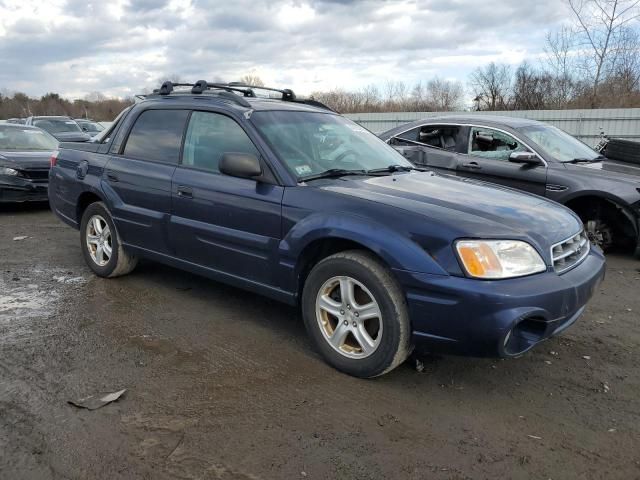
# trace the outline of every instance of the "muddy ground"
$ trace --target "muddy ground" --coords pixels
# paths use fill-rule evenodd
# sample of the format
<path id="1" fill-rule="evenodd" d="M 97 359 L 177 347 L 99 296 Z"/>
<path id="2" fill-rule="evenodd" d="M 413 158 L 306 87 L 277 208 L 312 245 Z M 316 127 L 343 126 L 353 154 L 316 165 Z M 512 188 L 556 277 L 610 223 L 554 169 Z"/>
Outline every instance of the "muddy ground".
<path id="1" fill-rule="evenodd" d="M 92 276 L 82 261 L 78 233 L 60 223 L 46 207 L 0 209 L 0 479 L 100 478 L 327 479 L 605 478 L 640 479 L 640 262 L 621 256 L 610 256 L 607 278 L 582 319 L 561 337 L 552 339 L 521 359 L 500 361 L 451 357 L 427 358 L 422 374 L 409 362 L 380 379 L 365 381 L 347 377 L 326 366 L 311 348 L 298 315 L 292 308 L 177 270 L 146 262 L 128 277 L 108 281 Z M 127 388 L 121 400 L 94 411 L 77 409 L 66 402 L 72 398 Z"/>

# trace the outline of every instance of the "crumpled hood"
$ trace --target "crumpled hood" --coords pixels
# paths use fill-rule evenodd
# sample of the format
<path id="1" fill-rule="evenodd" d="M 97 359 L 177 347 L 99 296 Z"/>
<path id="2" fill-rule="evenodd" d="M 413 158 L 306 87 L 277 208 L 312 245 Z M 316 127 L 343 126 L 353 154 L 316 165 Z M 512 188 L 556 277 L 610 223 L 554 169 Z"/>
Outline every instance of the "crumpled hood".
<path id="1" fill-rule="evenodd" d="M 58 140 L 62 142 L 84 142 L 88 141 L 91 137 L 85 133 L 81 132 L 63 132 L 59 133 L 52 133 L 53 136 Z"/>
<path id="2" fill-rule="evenodd" d="M 567 169 L 579 171 L 584 175 L 589 175 L 595 177 L 608 179 L 631 184 L 637 187 L 640 186 L 640 165 L 629 164 L 606 159 L 608 160 L 590 163 L 566 164 Z"/>
<path id="3" fill-rule="evenodd" d="M 582 229 L 581 221 L 568 209 L 559 204 L 535 195 L 523 193 L 507 188 L 465 178 L 425 172 L 375 177 L 343 177 L 343 181 L 326 183 L 319 188 L 392 206 L 424 216 L 425 222 L 436 221 L 441 225 L 446 225 L 457 237 L 494 238 L 509 238 L 533 240 L 545 252 L 552 244 L 565 240 Z"/>
<path id="4" fill-rule="evenodd" d="M 50 164 L 51 151 L 28 151 L 24 152 L 8 151 L 0 151 L 0 165 L 18 169 L 35 169 L 48 168 Z"/>

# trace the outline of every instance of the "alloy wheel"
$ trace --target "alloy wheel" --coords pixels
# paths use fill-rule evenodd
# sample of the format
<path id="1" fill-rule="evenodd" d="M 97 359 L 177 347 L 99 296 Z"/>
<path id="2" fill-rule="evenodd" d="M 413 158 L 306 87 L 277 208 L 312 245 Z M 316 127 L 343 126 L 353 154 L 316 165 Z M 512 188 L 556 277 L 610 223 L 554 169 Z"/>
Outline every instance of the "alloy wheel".
<path id="1" fill-rule="evenodd" d="M 321 331 L 324 338 L 333 349 L 348 358 L 359 359 L 368 357 L 374 353 L 380 344 L 383 332 L 382 315 L 379 305 L 372 293 L 360 282 L 349 276 L 337 276 L 329 279 L 321 287 L 316 298 L 316 318 Z"/>
<path id="2" fill-rule="evenodd" d="M 86 233 L 86 243 L 92 260 L 99 266 L 105 266 L 109 261 L 113 252 L 112 235 L 109 226 L 104 218 L 99 215 L 93 215 L 87 224 Z"/>

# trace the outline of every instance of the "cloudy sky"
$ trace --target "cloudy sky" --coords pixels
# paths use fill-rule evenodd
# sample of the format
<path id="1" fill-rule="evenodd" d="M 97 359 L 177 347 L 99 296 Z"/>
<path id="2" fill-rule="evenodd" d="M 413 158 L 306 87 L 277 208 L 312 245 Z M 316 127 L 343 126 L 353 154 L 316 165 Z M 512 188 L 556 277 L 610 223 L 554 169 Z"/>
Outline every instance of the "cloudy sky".
<path id="1" fill-rule="evenodd" d="M 420 0 L 413 1 L 333 0 L 269 1 L 253 0 L 0 0 L 0 90 L 23 91 L 33 96 L 54 91 L 76 99 L 96 90 L 108 95 L 127 96 L 155 86 L 160 77 L 178 74 L 182 80 L 234 80 L 245 74 L 259 75 L 267 84 L 291 88 L 302 94 L 339 87 L 354 89 L 370 84 L 382 85 L 388 80 L 402 80 L 411 83 L 437 76 L 465 81 L 471 69 L 492 61 L 517 64 L 527 57 L 536 63 L 542 54 L 546 32 L 569 18 L 561 0 Z"/>

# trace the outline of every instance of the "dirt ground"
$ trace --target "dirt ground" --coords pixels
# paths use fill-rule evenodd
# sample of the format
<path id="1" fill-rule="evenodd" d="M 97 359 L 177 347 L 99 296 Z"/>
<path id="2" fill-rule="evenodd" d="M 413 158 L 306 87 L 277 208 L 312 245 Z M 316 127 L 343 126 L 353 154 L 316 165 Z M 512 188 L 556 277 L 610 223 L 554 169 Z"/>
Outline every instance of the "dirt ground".
<path id="1" fill-rule="evenodd" d="M 82 261 L 78 233 L 59 222 L 46 207 L 0 209 L 0 479 L 135 479 L 139 478 L 230 479 L 526 479 L 640 479 L 640 262 L 620 256 L 609 257 L 607 278 L 580 321 L 562 336 L 551 340 L 518 360 L 494 360 L 451 357 L 426 358 L 422 374 L 411 361 L 380 379 L 364 381 L 345 376 L 326 366 L 310 346 L 297 310 L 184 272 L 144 261 L 129 277 L 106 281 L 92 276 Z M 76 408 L 66 401 L 98 392 L 111 392 L 126 387 L 127 391 L 120 400 L 94 412 Z"/>

